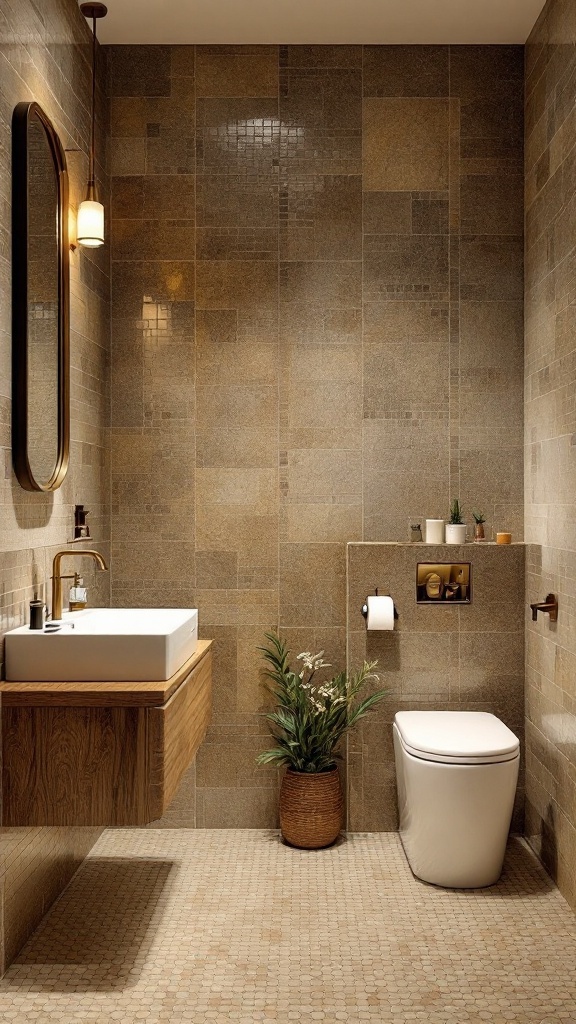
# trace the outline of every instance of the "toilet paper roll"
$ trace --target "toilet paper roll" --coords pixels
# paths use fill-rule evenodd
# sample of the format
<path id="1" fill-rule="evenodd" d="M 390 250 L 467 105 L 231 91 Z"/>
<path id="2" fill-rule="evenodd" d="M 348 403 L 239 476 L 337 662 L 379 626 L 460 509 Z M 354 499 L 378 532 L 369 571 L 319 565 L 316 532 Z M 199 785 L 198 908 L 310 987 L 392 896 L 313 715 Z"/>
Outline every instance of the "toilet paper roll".
<path id="1" fill-rule="evenodd" d="M 367 606 L 368 610 L 367 615 L 366 622 L 368 630 L 394 630 L 394 604 L 391 596 L 367 596 Z"/>

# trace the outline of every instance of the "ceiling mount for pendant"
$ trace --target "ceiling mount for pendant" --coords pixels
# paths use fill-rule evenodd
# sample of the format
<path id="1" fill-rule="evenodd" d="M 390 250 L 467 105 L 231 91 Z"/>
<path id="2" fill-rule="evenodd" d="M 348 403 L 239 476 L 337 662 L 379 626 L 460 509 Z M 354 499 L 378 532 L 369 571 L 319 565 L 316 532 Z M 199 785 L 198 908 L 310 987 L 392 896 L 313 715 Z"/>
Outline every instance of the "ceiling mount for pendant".
<path id="1" fill-rule="evenodd" d="M 86 18 L 97 19 L 106 16 L 108 9 L 103 3 L 95 2 L 85 2 L 80 4 L 80 11 Z"/>
<path id="2" fill-rule="evenodd" d="M 85 2 L 80 4 L 80 11 L 88 19 L 92 19 L 92 88 L 91 111 L 91 132 L 89 162 L 89 174 L 85 199 L 78 208 L 77 223 L 77 240 L 79 244 L 91 248 L 98 247 L 104 243 L 104 208 L 98 199 L 95 181 L 95 102 L 96 80 L 96 20 L 106 16 L 107 8 L 105 4 L 98 2 Z"/>

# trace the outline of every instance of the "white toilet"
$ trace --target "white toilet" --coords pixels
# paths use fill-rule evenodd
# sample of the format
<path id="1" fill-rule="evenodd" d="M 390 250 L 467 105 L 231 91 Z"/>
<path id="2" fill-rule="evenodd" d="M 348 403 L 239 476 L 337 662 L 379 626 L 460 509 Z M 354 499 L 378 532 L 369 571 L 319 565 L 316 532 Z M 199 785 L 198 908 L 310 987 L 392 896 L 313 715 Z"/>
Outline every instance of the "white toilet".
<path id="1" fill-rule="evenodd" d="M 477 888 L 494 884 L 500 876 L 511 819 L 519 768 L 519 740 L 496 716 L 482 712 L 460 712 L 409 711 L 396 713 L 393 727 L 401 838 L 410 867 L 416 876 L 430 883 L 451 888 Z"/>

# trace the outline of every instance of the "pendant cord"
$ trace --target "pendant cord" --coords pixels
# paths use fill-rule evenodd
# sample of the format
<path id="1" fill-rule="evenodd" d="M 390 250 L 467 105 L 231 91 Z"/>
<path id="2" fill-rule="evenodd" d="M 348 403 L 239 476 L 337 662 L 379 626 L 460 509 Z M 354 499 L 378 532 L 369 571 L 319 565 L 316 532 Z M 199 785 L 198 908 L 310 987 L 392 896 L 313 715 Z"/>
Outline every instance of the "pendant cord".
<path id="1" fill-rule="evenodd" d="M 95 160 L 95 103 L 96 81 L 96 17 L 93 13 L 92 24 L 92 88 L 91 111 L 91 132 L 90 153 L 89 176 L 89 184 L 95 186 L 95 170 L 94 166 Z"/>

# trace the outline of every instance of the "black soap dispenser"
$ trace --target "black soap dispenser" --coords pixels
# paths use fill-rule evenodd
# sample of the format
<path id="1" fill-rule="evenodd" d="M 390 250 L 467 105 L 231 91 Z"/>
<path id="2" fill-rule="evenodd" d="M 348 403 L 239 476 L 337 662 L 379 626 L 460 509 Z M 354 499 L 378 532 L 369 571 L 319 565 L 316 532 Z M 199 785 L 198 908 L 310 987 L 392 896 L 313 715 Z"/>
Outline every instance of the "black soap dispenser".
<path id="1" fill-rule="evenodd" d="M 30 630 L 43 630 L 45 623 L 45 606 L 44 602 L 38 598 L 36 593 L 33 600 L 30 603 Z"/>

